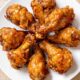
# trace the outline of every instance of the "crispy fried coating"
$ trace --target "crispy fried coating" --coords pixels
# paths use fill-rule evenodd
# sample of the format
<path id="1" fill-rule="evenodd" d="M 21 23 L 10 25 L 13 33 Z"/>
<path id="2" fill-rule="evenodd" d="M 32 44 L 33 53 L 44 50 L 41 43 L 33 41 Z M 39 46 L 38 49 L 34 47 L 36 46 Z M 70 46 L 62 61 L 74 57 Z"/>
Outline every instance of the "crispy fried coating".
<path id="1" fill-rule="evenodd" d="M 77 47 L 79 45 L 80 41 L 80 29 L 79 31 L 76 27 L 70 26 L 66 28 L 62 30 L 61 30 L 56 34 L 52 36 L 48 36 L 47 38 L 52 42 L 58 43 L 59 44 L 63 44 L 67 46 L 73 47 Z"/>
<path id="2" fill-rule="evenodd" d="M 35 42 L 35 36 L 31 34 L 30 34 L 26 35 L 26 36 L 21 46 L 18 48 L 14 50 L 9 51 L 8 54 L 8 58 L 10 61 L 10 63 L 13 68 L 17 69 L 22 67 L 28 62 L 30 54 L 29 52 L 30 48 Z"/>
<path id="3" fill-rule="evenodd" d="M 54 7 L 56 5 L 55 0 L 38 0 L 39 4 L 40 3 L 43 8 L 44 9 L 50 8 L 49 9 Z"/>
<path id="4" fill-rule="evenodd" d="M 9 6 L 6 11 L 6 17 L 13 23 L 19 26 L 24 29 L 26 29 L 34 22 L 34 18 L 32 14 L 29 12 L 28 12 L 27 8 L 24 7 L 18 4 L 14 4 L 10 6 Z"/>
<path id="5" fill-rule="evenodd" d="M 39 49 L 41 48 L 36 47 L 35 51 L 35 55 L 34 53 L 33 55 L 30 59 L 28 66 L 29 73 L 31 78 L 33 79 L 31 80 L 44 80 L 44 79 L 48 73 L 48 69 L 47 68 L 46 63 L 41 50 Z"/>
<path id="6" fill-rule="evenodd" d="M 73 61 L 73 58 L 71 52 L 65 48 L 61 48 L 57 46 L 46 41 L 43 41 L 40 45 L 41 49 L 43 49 L 46 53 L 47 51 L 48 57 L 48 61 L 47 59 L 48 65 L 49 67 L 54 70 L 60 73 L 64 73 L 69 70 L 69 69 L 72 65 Z"/>
<path id="7" fill-rule="evenodd" d="M 36 22 L 35 22 L 29 27 L 28 28 L 29 31 L 35 34 L 36 32 L 36 28 L 41 25 L 40 24 L 37 20 Z"/>
<path id="8" fill-rule="evenodd" d="M 45 20 L 45 24 L 41 26 L 37 29 L 37 31 L 36 35 L 40 35 L 36 37 L 45 36 L 45 34 L 49 33 L 47 32 L 56 31 L 66 27 L 67 25 L 71 24 L 74 18 L 74 12 L 72 8 L 68 8 L 70 7 L 68 5 L 67 7 L 58 9 L 55 9 Z"/>
<path id="9" fill-rule="evenodd" d="M 56 4 L 54 0 L 32 0 L 31 4 L 33 11 L 33 12 L 35 16 L 39 21 L 42 25 L 45 21 L 45 17 L 47 17 L 53 9 L 54 8 Z"/>
<path id="10" fill-rule="evenodd" d="M 13 28 L 9 28 L 3 27 L 5 28 L 1 28 L 0 31 L 0 41 L 3 46 L 3 50 L 9 50 L 14 49 L 20 46 L 20 45 L 23 41 L 25 37 L 25 32 L 23 31 L 19 31 Z"/>

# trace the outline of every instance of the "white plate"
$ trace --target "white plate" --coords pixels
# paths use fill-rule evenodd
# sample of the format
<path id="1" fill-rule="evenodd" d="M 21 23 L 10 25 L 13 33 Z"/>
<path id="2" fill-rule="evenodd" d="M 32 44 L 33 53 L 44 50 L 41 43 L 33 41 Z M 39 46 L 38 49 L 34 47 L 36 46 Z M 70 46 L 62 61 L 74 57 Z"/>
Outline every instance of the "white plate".
<path id="1" fill-rule="evenodd" d="M 7 76 L 12 80 L 30 80 L 29 75 L 26 68 L 20 70 L 16 70 L 11 67 L 8 60 L 6 56 L 6 52 L 5 52 L 1 50 L 0 51 L 0 69 L 5 73 L 6 73 Z M 78 72 L 79 74 L 80 68 L 80 47 L 76 48 L 77 49 L 73 48 L 69 48 L 69 51 L 70 49 L 72 53 L 74 58 L 74 64 L 72 68 L 66 73 L 62 75 L 59 74 L 53 71 L 51 71 L 51 74 L 45 79 L 48 80 L 69 80 L 73 78 Z M 0 13 L 0 28 L 5 26 L 8 27 L 14 27 L 18 29 L 21 29 L 19 27 L 13 24 L 7 20 L 6 20 L 4 16 L 6 11 L 6 8 L 13 3 L 17 2 L 24 6 L 28 8 L 31 13 L 32 11 L 30 5 L 31 0 L 10 0 L 3 6 L 5 7 L 1 8 Z M 80 27 L 80 4 L 77 3 L 76 0 L 56 0 L 57 3 L 59 7 L 63 7 L 67 5 L 69 5 L 74 8 L 75 14 L 76 14 L 75 19 L 73 24 L 79 28 L 80 29 L 79 25 Z"/>

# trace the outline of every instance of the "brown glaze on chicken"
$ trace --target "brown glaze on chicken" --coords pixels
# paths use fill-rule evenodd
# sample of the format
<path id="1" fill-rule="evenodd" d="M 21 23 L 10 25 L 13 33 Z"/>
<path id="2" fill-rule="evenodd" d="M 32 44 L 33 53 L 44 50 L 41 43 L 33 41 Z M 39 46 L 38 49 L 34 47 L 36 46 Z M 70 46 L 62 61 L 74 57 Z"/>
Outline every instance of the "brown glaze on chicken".
<path id="1" fill-rule="evenodd" d="M 8 54 L 8 58 L 10 61 L 12 67 L 17 69 L 23 67 L 25 63 L 26 64 L 28 62 L 30 54 L 29 51 L 31 46 L 35 43 L 35 39 L 34 35 L 30 34 L 26 35 L 26 36 L 21 46 L 18 48 L 14 50 L 9 51 Z"/>
<path id="2" fill-rule="evenodd" d="M 62 30 L 61 30 L 56 34 L 53 36 L 48 36 L 47 38 L 52 42 L 58 43 L 59 44 L 63 44 L 67 46 L 73 47 L 77 47 L 79 45 L 80 41 L 80 30 L 79 30 L 75 27 L 71 26 L 66 28 Z"/>
<path id="3" fill-rule="evenodd" d="M 35 52 L 31 58 L 30 59 L 28 66 L 29 73 L 31 78 L 33 79 L 31 80 L 44 80 L 44 79 L 48 73 L 48 70 L 46 65 L 45 58 L 44 58 L 42 53 L 40 49 L 37 47 L 36 46 Z"/>
<path id="4" fill-rule="evenodd" d="M 13 28 L 10 28 L 6 27 L 8 28 L 5 27 L 3 28 L 1 28 L 0 31 L 0 41 L 3 46 L 3 50 L 7 50 L 14 49 L 20 46 L 20 45 L 23 41 L 25 37 L 25 32 L 23 31 L 19 31 Z"/>
<path id="5" fill-rule="evenodd" d="M 59 30 L 66 27 L 67 25 L 71 24 L 74 18 L 74 12 L 72 8 L 69 8 L 67 5 L 67 7 L 53 10 L 53 11 L 45 20 L 45 24 L 40 26 L 41 27 L 37 28 L 37 32 L 36 35 L 40 35 L 36 37 L 41 37 L 42 35 L 42 37 L 46 35 L 48 32 L 55 31 Z"/>
<path id="6" fill-rule="evenodd" d="M 28 12 L 27 8 L 24 7 L 18 4 L 13 4 L 7 8 L 6 13 L 6 17 L 13 23 L 19 26 L 24 29 L 26 29 L 30 26 L 32 26 L 30 25 L 34 22 L 34 18 L 33 15 L 29 12 Z"/>
<path id="7" fill-rule="evenodd" d="M 39 21 L 42 25 L 45 21 L 45 18 L 49 15 L 54 8 L 56 4 L 54 0 L 32 0 L 31 5 L 35 16 Z"/>
<path id="8" fill-rule="evenodd" d="M 69 70 L 72 65 L 73 61 L 73 58 L 71 52 L 65 48 L 61 48 L 57 46 L 46 41 L 44 41 L 41 43 L 40 44 L 41 49 L 42 49 L 46 52 L 48 56 L 48 61 L 47 59 L 48 65 L 49 67 L 54 70 L 60 73 L 64 73 Z"/>

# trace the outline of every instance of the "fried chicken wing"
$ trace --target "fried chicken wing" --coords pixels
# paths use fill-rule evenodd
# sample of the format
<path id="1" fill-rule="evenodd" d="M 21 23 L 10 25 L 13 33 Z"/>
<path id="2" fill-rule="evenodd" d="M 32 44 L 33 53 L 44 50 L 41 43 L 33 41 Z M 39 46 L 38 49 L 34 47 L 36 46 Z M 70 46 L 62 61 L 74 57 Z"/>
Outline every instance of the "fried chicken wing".
<path id="1" fill-rule="evenodd" d="M 71 52 L 65 48 L 61 48 L 57 46 L 54 44 L 52 44 L 46 41 L 44 41 L 41 43 L 40 44 L 41 49 L 43 49 L 46 53 L 47 51 L 48 57 L 48 61 L 47 59 L 48 65 L 49 67 L 54 70 L 60 73 L 64 73 L 69 70 L 69 69 L 72 65 L 73 61 L 73 58 Z"/>
<path id="2" fill-rule="evenodd" d="M 21 46 L 18 48 L 14 50 L 9 51 L 8 54 L 8 58 L 10 61 L 12 67 L 17 69 L 22 67 L 28 62 L 30 54 L 29 52 L 30 48 L 35 42 L 35 36 L 31 34 L 30 34 L 26 35 L 26 36 Z"/>
<path id="3" fill-rule="evenodd" d="M 38 1 L 41 5 L 43 8 L 44 9 L 50 8 L 49 9 L 54 7 L 56 4 L 55 0 L 38 0 Z"/>
<path id="4" fill-rule="evenodd" d="M 48 69 L 47 68 L 46 63 L 41 50 L 37 47 L 35 50 L 35 54 L 31 57 L 28 65 L 28 68 L 30 76 L 32 79 L 33 80 L 44 80 L 44 79 L 48 73 Z"/>
<path id="5" fill-rule="evenodd" d="M 53 42 L 66 45 L 66 46 L 77 47 L 79 45 L 80 41 L 80 30 L 79 30 L 75 27 L 72 26 L 68 27 L 64 29 L 59 31 L 58 33 L 53 36 L 48 36 L 48 39 L 52 42 Z"/>
<path id="6" fill-rule="evenodd" d="M 4 27 L 5 28 L 1 28 L 0 31 L 0 41 L 3 46 L 3 50 L 7 50 L 14 49 L 20 46 L 20 45 L 23 41 L 25 37 L 25 32 L 16 30 L 17 29 L 12 28 L 8 28 Z"/>
<path id="7" fill-rule="evenodd" d="M 45 16 L 46 18 L 51 11 L 52 11 L 56 4 L 54 0 L 32 0 L 31 5 L 35 16 L 39 21 L 42 25 L 45 21 Z"/>
<path id="8" fill-rule="evenodd" d="M 54 31 L 56 31 L 66 27 L 67 25 L 71 24 L 74 18 L 74 12 L 72 8 L 68 8 L 70 7 L 68 5 L 67 7 L 58 9 L 55 9 L 45 20 L 45 24 L 40 26 L 37 30 L 36 35 L 39 35 L 37 37 L 43 36 L 49 32 Z"/>
<path id="9" fill-rule="evenodd" d="M 40 23 L 37 21 L 35 22 L 29 27 L 28 28 L 29 31 L 35 34 L 36 32 L 36 27 L 40 26 Z"/>
<path id="10" fill-rule="evenodd" d="M 30 26 L 32 26 L 30 25 L 34 22 L 34 18 L 33 15 L 29 12 L 28 12 L 27 8 L 24 7 L 18 4 L 14 4 L 10 6 L 9 6 L 6 11 L 6 16 L 10 21 L 24 29 L 26 29 Z"/>

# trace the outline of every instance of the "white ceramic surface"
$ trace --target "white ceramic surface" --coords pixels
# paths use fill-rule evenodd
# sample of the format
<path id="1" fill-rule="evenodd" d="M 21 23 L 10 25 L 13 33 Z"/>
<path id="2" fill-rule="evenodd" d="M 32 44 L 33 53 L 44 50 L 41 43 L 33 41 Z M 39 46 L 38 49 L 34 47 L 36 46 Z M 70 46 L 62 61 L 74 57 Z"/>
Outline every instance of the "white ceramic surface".
<path id="1" fill-rule="evenodd" d="M 2 51 L 1 46 L 0 49 L 0 69 L 12 80 L 30 80 L 28 72 L 26 68 L 26 67 L 20 70 L 16 70 L 11 67 L 8 60 L 6 56 L 6 52 Z M 51 72 L 47 78 L 44 80 L 71 80 L 78 72 L 79 74 L 80 68 L 80 47 L 76 47 L 78 48 L 67 48 L 72 52 L 74 59 L 74 64 L 72 68 L 66 73 L 62 75 L 59 74 L 53 71 L 51 71 Z M 6 8 L 13 3 L 17 2 L 18 3 L 19 3 L 24 6 L 27 7 L 30 12 L 32 12 L 30 5 L 31 0 L 10 0 L 1 8 L 0 13 L 0 28 L 5 26 L 6 27 L 13 27 L 19 29 L 20 29 L 19 27 L 11 23 L 10 21 L 6 20 L 4 16 L 6 11 Z M 75 18 L 73 25 L 77 26 L 80 30 L 80 4 L 77 3 L 76 0 L 56 0 L 57 4 L 59 7 L 63 7 L 67 5 L 70 5 L 68 6 L 73 7 L 76 15 Z"/>

